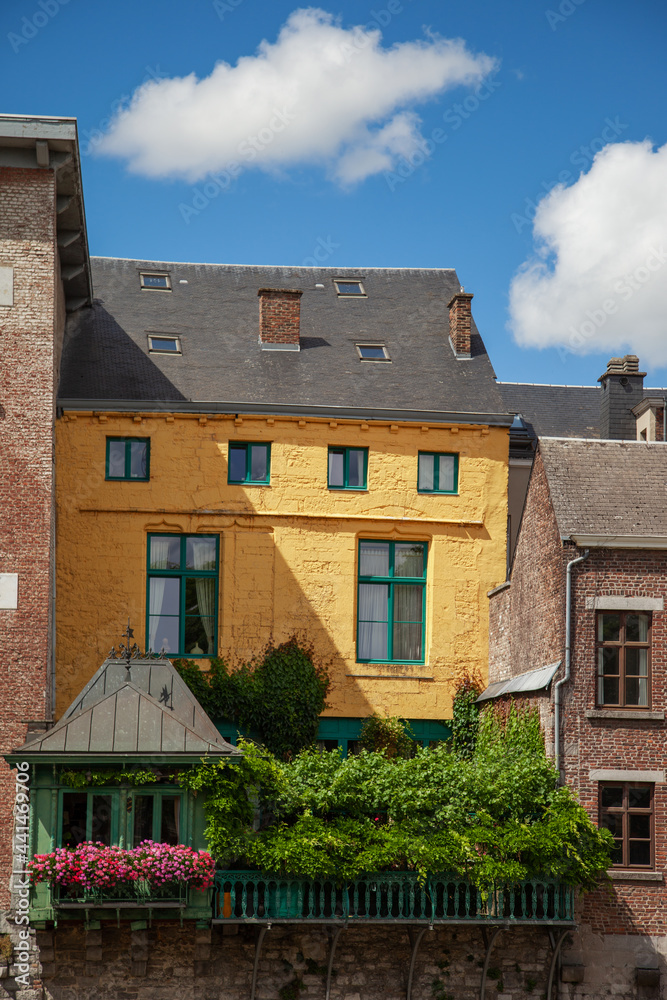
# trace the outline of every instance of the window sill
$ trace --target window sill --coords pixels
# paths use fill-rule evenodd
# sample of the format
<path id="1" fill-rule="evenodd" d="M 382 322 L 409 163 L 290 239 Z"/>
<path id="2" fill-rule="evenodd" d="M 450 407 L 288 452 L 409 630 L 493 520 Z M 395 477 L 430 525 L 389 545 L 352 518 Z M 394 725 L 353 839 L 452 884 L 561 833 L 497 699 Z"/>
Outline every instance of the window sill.
<path id="1" fill-rule="evenodd" d="M 663 872 L 649 871 L 610 869 L 607 873 L 612 881 L 658 882 L 662 883 L 664 880 Z"/>
<path id="2" fill-rule="evenodd" d="M 665 717 L 665 711 L 633 710 L 615 710 L 598 709 L 594 710 L 588 710 L 584 713 L 588 719 L 604 719 L 632 721 L 664 721 Z"/>
<path id="3" fill-rule="evenodd" d="M 259 487 L 270 488 L 271 484 L 268 482 L 237 481 L 236 481 L 228 481 L 228 485 L 232 486 L 253 487 Z"/>
<path id="4" fill-rule="evenodd" d="M 433 682 L 436 679 L 432 676 L 411 674 L 385 673 L 347 673 L 346 676 L 353 678 L 372 679 L 395 680 L 409 680 Z"/>

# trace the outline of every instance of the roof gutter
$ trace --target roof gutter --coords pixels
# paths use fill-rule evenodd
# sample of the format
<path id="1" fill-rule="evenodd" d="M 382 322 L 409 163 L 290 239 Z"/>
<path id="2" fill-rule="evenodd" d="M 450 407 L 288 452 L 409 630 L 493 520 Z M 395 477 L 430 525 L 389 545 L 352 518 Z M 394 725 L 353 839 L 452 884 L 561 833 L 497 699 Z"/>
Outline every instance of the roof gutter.
<path id="1" fill-rule="evenodd" d="M 289 403 L 216 402 L 212 401 L 88 399 L 61 398 L 56 402 L 61 411 L 128 412 L 169 413 L 257 414 L 307 416 L 329 419 L 369 419 L 390 422 L 403 421 L 452 423 L 509 427 L 513 420 L 513 414 L 495 413 L 354 407 Z"/>
<path id="2" fill-rule="evenodd" d="M 590 554 L 588 549 L 582 555 L 570 561 L 566 568 L 566 595 L 565 650 L 565 676 L 556 683 L 554 699 L 554 750 L 555 764 L 560 775 L 560 687 L 569 681 L 571 672 L 571 625 L 572 571 L 573 566 L 585 560 Z"/>
<path id="3" fill-rule="evenodd" d="M 578 546 L 583 548 L 642 549 L 667 549 L 667 535 L 611 534 L 584 534 L 576 533 L 569 536 L 563 536 L 562 541 L 572 540 Z"/>

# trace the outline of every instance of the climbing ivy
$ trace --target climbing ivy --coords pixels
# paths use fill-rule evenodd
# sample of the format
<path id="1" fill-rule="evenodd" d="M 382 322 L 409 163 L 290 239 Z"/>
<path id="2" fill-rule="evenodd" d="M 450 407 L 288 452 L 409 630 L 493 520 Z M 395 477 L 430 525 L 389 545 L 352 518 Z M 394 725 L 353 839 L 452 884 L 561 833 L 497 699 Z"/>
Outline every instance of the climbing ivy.
<path id="1" fill-rule="evenodd" d="M 175 660 L 174 665 L 211 718 L 229 720 L 247 731 L 256 733 L 263 744 L 280 759 L 289 759 L 305 747 L 311 746 L 317 735 L 319 717 L 325 708 L 329 679 L 326 668 L 314 662 L 312 649 L 293 638 L 281 644 L 269 644 L 260 656 L 231 671 L 222 659 L 211 659 L 209 673 L 202 673 L 193 661 Z"/>
<path id="2" fill-rule="evenodd" d="M 119 769 L 105 769 L 101 770 L 85 769 L 63 769 L 60 776 L 62 784 L 75 788 L 95 787 L 118 784 L 143 785 L 159 782 L 165 777 L 175 782 L 178 776 L 176 772 L 165 775 L 158 771 L 136 768 L 131 770 Z"/>
<path id="3" fill-rule="evenodd" d="M 474 751 L 477 738 L 479 712 L 476 702 L 480 692 L 476 684 L 471 679 L 466 677 L 460 684 L 456 691 L 453 701 L 452 724 L 452 748 L 455 754 L 460 758 L 470 757 Z"/>
<path id="4" fill-rule="evenodd" d="M 207 760 L 184 779 L 190 788 L 205 790 L 209 848 L 223 866 L 249 867 L 284 875 L 350 880 L 369 872 L 387 870 L 458 873 L 481 887 L 539 877 L 550 877 L 585 888 L 595 887 L 610 863 L 611 836 L 595 827 L 570 790 L 559 786 L 558 773 L 546 756 L 537 712 L 511 707 L 499 710 L 488 706 L 480 715 L 477 743 L 468 755 L 460 757 L 449 743 L 416 751 L 412 758 L 389 757 L 386 751 L 363 752 L 343 759 L 340 753 L 305 749 L 291 761 L 278 760 L 265 749 L 245 742 L 243 760 Z"/>

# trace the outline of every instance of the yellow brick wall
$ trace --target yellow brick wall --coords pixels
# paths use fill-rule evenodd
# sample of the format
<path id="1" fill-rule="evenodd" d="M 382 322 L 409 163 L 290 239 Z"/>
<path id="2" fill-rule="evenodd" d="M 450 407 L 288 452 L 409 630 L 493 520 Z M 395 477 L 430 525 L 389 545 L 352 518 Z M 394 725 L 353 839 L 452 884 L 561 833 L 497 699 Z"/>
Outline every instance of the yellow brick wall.
<path id="1" fill-rule="evenodd" d="M 486 592 L 505 578 L 506 549 L 508 429 L 377 423 L 312 419 L 215 416 L 102 414 L 68 412 L 57 422 L 57 715 L 61 713 L 103 660 L 130 617 L 140 646 L 145 646 L 146 532 L 215 533 L 220 535 L 219 652 L 231 664 L 249 658 L 270 639 L 280 642 L 295 633 L 312 641 L 318 657 L 329 665 L 333 680 L 327 715 L 363 717 L 374 711 L 426 719 L 448 719 L 456 678 L 469 669 L 486 679 L 488 645 Z M 425 664 L 405 666 L 355 662 L 357 545 L 359 538 L 428 541 Z M 150 482 L 108 482 L 104 479 L 106 436 L 151 437 Z M 228 441 L 271 441 L 271 486 L 227 485 Z M 350 492 L 327 490 L 327 451 L 329 444 L 368 447 L 368 491 Z M 417 493 L 417 451 L 459 453 L 459 495 L 426 495 Z"/>

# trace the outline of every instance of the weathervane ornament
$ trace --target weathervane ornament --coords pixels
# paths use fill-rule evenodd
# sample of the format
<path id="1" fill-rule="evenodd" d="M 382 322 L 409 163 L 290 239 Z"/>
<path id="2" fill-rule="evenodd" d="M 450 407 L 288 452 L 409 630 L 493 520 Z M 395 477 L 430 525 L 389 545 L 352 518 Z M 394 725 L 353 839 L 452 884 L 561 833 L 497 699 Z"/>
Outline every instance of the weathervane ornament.
<path id="1" fill-rule="evenodd" d="M 135 643 L 130 644 L 134 636 L 134 632 L 130 624 L 130 619 L 128 616 L 128 621 L 126 629 L 122 634 L 125 639 L 125 643 L 121 643 L 117 652 L 115 646 L 109 651 L 109 658 L 118 659 L 124 659 L 128 673 L 130 670 L 130 666 L 131 660 L 141 656 L 141 652 L 139 646 Z"/>

